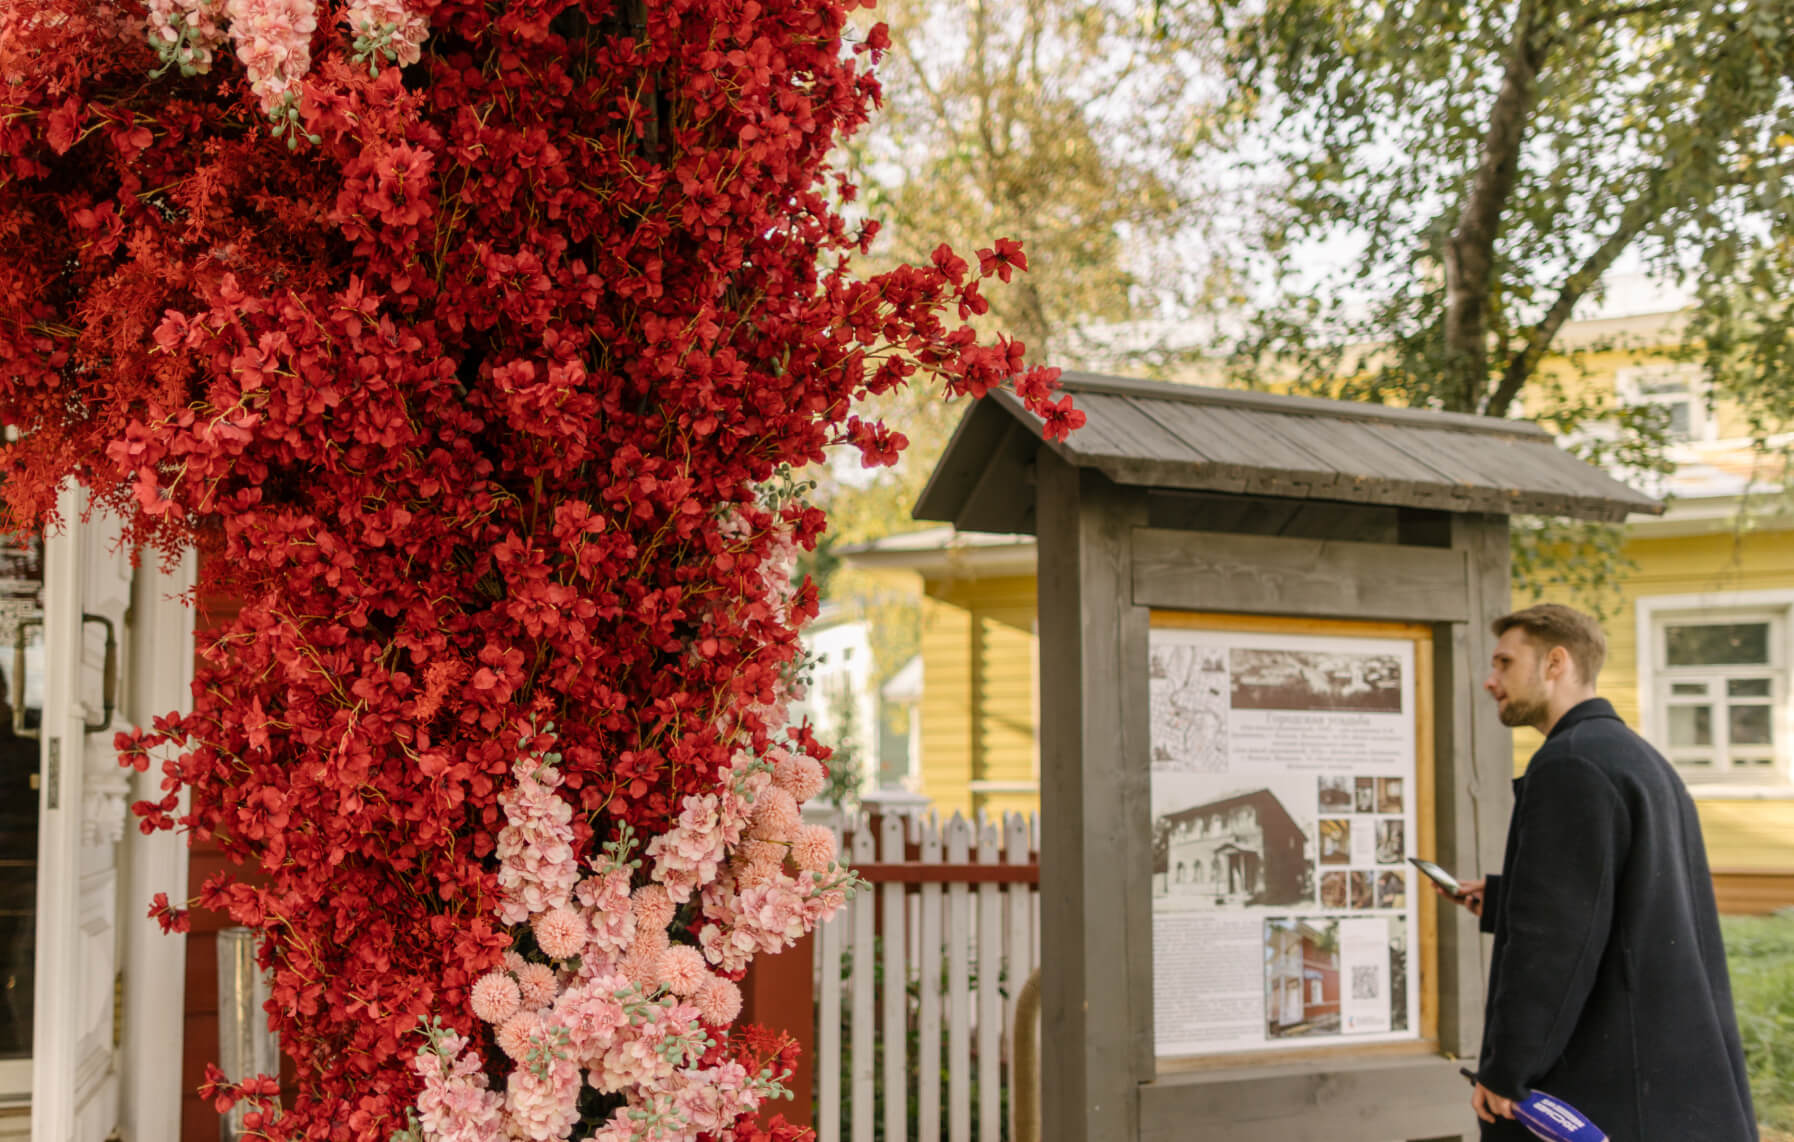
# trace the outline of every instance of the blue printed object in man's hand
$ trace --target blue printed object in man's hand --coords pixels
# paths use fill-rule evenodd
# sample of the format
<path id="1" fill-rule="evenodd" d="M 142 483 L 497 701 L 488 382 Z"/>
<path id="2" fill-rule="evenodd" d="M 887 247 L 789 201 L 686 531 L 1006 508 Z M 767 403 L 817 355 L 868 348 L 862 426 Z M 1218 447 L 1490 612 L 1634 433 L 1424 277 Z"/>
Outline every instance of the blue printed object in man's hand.
<path id="1" fill-rule="evenodd" d="M 1513 1103 L 1514 1117 L 1538 1137 L 1550 1142 L 1608 1142 L 1607 1135 L 1577 1110 L 1561 1100 L 1545 1093 L 1536 1091 L 1526 1098 Z M 1458 1072 L 1473 1084 L 1478 1081 L 1475 1073 L 1461 1066 Z"/>
<path id="2" fill-rule="evenodd" d="M 1578 1111 L 1561 1100 L 1542 1092 L 1536 1092 L 1514 1104 L 1514 1116 L 1533 1133 L 1548 1142 L 1609 1142 L 1605 1133 Z"/>

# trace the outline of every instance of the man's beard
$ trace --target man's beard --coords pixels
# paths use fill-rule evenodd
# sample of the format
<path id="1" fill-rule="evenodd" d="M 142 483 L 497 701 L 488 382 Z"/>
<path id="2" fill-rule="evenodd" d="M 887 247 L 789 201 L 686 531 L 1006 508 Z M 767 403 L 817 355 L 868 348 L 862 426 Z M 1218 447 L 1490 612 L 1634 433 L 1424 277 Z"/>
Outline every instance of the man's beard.
<path id="1" fill-rule="evenodd" d="M 1516 728 L 1534 726 L 1542 722 L 1547 712 L 1547 702 L 1541 698 L 1526 700 L 1511 696 L 1507 702 L 1498 707 L 1498 717 L 1503 725 Z"/>

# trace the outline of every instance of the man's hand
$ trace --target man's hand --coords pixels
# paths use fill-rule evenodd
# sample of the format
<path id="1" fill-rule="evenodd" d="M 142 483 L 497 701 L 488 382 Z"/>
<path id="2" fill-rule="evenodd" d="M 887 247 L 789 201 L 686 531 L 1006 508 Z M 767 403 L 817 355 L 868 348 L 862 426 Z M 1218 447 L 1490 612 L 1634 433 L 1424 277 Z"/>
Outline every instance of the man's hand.
<path id="1" fill-rule="evenodd" d="M 1435 882 L 1433 887 L 1440 895 L 1464 907 L 1474 915 L 1480 918 L 1482 914 L 1487 878 L 1460 882 L 1461 894 L 1454 896 Z"/>
<path id="2" fill-rule="evenodd" d="M 1480 1120 L 1486 1123 L 1494 1123 L 1497 1116 L 1510 1119 L 1514 1117 L 1514 1102 L 1495 1093 L 1479 1083 L 1474 1088 L 1471 1105 Z"/>

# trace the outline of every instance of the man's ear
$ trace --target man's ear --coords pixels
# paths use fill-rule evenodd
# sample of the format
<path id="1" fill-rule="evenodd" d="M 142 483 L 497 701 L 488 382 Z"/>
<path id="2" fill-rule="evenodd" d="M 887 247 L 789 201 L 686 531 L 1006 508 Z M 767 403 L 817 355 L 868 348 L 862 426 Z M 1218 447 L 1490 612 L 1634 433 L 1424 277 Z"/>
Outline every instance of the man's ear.
<path id="1" fill-rule="evenodd" d="M 1546 679 L 1568 681 L 1573 680 L 1575 673 L 1575 667 L 1566 648 L 1559 646 L 1552 646 L 1546 654 Z"/>

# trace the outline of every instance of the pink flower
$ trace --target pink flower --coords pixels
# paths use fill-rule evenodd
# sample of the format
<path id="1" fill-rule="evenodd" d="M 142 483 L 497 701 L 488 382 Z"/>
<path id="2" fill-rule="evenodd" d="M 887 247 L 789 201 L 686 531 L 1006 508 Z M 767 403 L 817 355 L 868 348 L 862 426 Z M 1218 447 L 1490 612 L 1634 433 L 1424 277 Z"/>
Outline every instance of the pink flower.
<path id="1" fill-rule="evenodd" d="M 296 91 L 297 85 L 310 68 L 310 40 L 317 27 L 315 0 L 224 0 L 230 23 L 230 33 L 239 59 L 244 65 L 252 92 L 258 96 L 264 112 L 272 112 Z"/>
<path id="2" fill-rule="evenodd" d="M 480 1054 L 466 1050 L 466 1041 L 451 1031 L 438 1038 L 434 1049 L 419 1050 L 412 1065 L 424 1082 L 416 1103 L 425 1136 L 436 1142 L 503 1142 L 505 1135 L 501 1096 L 490 1090 Z"/>
<path id="3" fill-rule="evenodd" d="M 526 1061 L 531 1041 L 542 1033 L 545 1024 L 542 1015 L 535 1011 L 521 1011 L 511 1017 L 497 1029 L 495 1037 L 498 1046 L 509 1058 L 520 1063 Z"/>
<path id="4" fill-rule="evenodd" d="M 506 892 L 498 913 L 506 924 L 522 924 L 535 914 L 568 905 L 579 878 L 578 865 L 572 849 L 572 806 L 554 792 L 561 782 L 557 771 L 528 755 L 514 763 L 515 786 L 499 796 L 508 823 L 498 834 L 496 850 L 500 862 L 499 885 Z"/>
<path id="5" fill-rule="evenodd" d="M 742 1006 L 742 997 L 738 986 L 733 982 L 708 974 L 705 981 L 692 996 L 692 1003 L 706 1023 L 715 1026 L 725 1026 L 731 1024 L 739 1014 Z"/>
<path id="6" fill-rule="evenodd" d="M 518 983 L 509 975 L 499 971 L 491 971 L 482 976 L 475 984 L 471 993 L 471 1005 L 475 1015 L 487 1023 L 498 1024 L 505 1022 L 521 1008 L 521 998 Z"/>
<path id="7" fill-rule="evenodd" d="M 807 801 L 821 791 L 827 779 L 821 763 L 809 755 L 801 754 L 788 755 L 775 762 L 773 780 L 776 785 L 791 794 L 794 800 L 800 804 Z"/>
<path id="8" fill-rule="evenodd" d="M 575 897 L 584 911 L 589 930 L 588 944 L 604 952 L 618 953 L 624 950 L 634 938 L 635 922 L 630 893 L 630 874 L 628 869 L 616 869 L 597 876 L 588 877 L 580 882 L 575 892 Z"/>
<path id="9" fill-rule="evenodd" d="M 676 906 L 663 886 L 650 884 L 637 889 L 632 896 L 632 907 L 635 917 L 639 940 L 642 929 L 654 929 L 664 931 L 671 924 L 676 911 Z"/>
<path id="10" fill-rule="evenodd" d="M 740 890 L 768 883 L 782 874 L 782 862 L 779 858 L 767 859 L 756 858 L 745 862 L 733 868 L 735 887 Z"/>
<path id="11" fill-rule="evenodd" d="M 569 1060 L 556 1060 L 549 1065 L 541 1078 L 528 1067 L 516 1069 L 509 1078 L 506 1095 L 506 1108 L 513 1132 L 533 1142 L 552 1142 L 566 1137 L 578 1121 L 577 1103 L 582 1083 L 579 1067 Z"/>
<path id="12" fill-rule="evenodd" d="M 618 963 L 618 970 L 631 983 L 644 992 L 650 992 L 660 985 L 660 956 L 664 948 L 655 948 L 650 944 L 638 942 Z"/>
<path id="13" fill-rule="evenodd" d="M 672 946 L 660 953 L 657 963 L 658 976 L 676 996 L 687 997 L 694 995 L 706 980 L 710 978 L 703 955 L 697 948 L 684 945 Z"/>
<path id="14" fill-rule="evenodd" d="M 344 12 L 343 20 L 364 46 L 363 55 L 378 50 L 402 67 L 416 63 L 421 57 L 421 44 L 428 36 L 428 25 L 422 17 L 409 11 L 396 0 L 351 0 Z"/>
<path id="15" fill-rule="evenodd" d="M 615 998 L 616 993 L 629 985 L 620 975 L 609 975 L 580 983 L 562 993 L 555 1006 L 552 1023 L 567 1030 L 569 1048 L 574 1058 L 584 1061 L 595 1059 L 607 1049 L 619 1031 L 629 1026 L 629 1018 L 620 1001 Z"/>
<path id="16" fill-rule="evenodd" d="M 545 954 L 556 960 L 567 960 L 579 955 L 587 943 L 587 926 L 579 914 L 568 907 L 557 907 L 535 917 L 533 926 L 538 945 Z"/>
<path id="17" fill-rule="evenodd" d="M 547 1006 L 553 1002 L 558 992 L 558 982 L 554 970 L 547 965 L 527 962 L 517 974 L 521 1003 L 526 1010 L 535 1011 Z"/>
<path id="18" fill-rule="evenodd" d="M 815 872 L 825 871 L 836 857 L 836 840 L 832 830 L 821 824 L 802 827 L 792 841 L 791 850 L 792 858 L 799 869 Z"/>
<path id="19" fill-rule="evenodd" d="M 801 824 L 801 818 L 796 801 L 787 790 L 775 786 L 762 793 L 754 804 L 752 835 L 758 839 L 779 842 L 788 840 Z"/>

